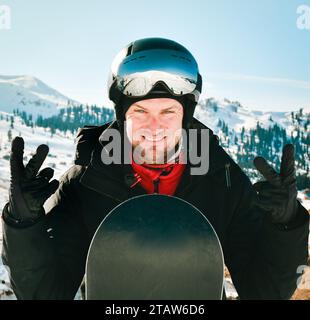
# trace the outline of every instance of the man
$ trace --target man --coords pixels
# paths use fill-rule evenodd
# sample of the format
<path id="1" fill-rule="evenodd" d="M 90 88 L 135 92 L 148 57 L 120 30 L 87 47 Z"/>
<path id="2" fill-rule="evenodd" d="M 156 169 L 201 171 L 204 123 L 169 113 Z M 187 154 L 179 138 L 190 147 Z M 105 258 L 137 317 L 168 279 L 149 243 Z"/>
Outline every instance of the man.
<path id="1" fill-rule="evenodd" d="M 189 161 L 185 164 L 181 161 L 183 156 L 190 155 L 190 148 L 184 148 L 182 135 L 178 133 L 183 128 L 188 132 L 191 128 L 199 132 L 197 146 L 202 139 L 202 131 L 208 129 L 193 117 L 194 109 L 198 101 L 202 83 L 196 62 L 187 49 L 173 41 L 157 38 L 148 38 L 133 42 L 121 51 L 113 63 L 109 86 L 109 97 L 115 102 L 116 121 L 100 127 L 86 127 L 78 133 L 75 164 L 63 175 L 59 184 L 56 180 L 50 181 L 54 171 L 50 168 L 39 170 L 48 152 L 47 145 L 39 146 L 36 153 L 25 168 L 22 161 L 24 142 L 19 136 L 12 141 L 10 199 L 3 211 L 3 228 L 4 234 L 3 261 L 10 267 L 12 284 L 17 297 L 21 299 L 73 299 L 84 276 L 87 251 L 95 230 L 110 210 L 123 201 L 136 195 L 155 192 L 177 196 L 189 202 L 202 211 L 213 225 L 222 244 L 225 261 L 241 299 L 289 299 L 296 288 L 297 268 L 307 262 L 309 219 L 307 212 L 297 200 L 297 194 L 294 161 L 294 149 L 291 144 L 284 147 L 280 173 L 275 172 L 262 157 L 255 158 L 254 163 L 267 180 L 253 185 L 242 171 L 219 145 L 217 136 L 209 129 L 209 143 L 200 147 L 208 149 L 209 164 L 207 172 L 193 175 L 191 169 L 198 165 Z M 123 153 L 121 163 L 106 163 L 110 155 L 108 133 L 113 129 L 120 133 L 122 146 L 130 142 L 132 163 L 128 164 L 124 161 L 128 150 Z M 51 194 L 48 211 L 44 211 L 43 204 Z"/>

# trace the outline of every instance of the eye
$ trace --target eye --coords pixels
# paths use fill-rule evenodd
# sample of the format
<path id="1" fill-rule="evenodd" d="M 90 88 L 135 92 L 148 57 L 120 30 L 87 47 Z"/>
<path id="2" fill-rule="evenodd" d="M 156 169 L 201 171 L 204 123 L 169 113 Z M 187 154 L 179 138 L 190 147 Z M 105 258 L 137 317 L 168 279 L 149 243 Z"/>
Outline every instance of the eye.
<path id="1" fill-rule="evenodd" d="M 165 114 L 171 114 L 175 112 L 171 110 L 170 110 L 166 110 L 162 112 Z"/>
<path id="2" fill-rule="evenodd" d="M 141 113 L 146 113 L 145 110 L 141 109 L 137 109 L 133 111 L 136 111 L 134 112 Z"/>

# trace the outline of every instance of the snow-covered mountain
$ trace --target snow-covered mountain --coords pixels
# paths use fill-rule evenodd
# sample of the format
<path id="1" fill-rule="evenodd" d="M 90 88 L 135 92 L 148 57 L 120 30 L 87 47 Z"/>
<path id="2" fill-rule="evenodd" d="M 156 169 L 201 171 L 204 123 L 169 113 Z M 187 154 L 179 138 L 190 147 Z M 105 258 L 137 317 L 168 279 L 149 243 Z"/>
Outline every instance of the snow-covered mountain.
<path id="1" fill-rule="evenodd" d="M 256 169 L 252 171 L 251 164 L 255 156 L 260 155 L 266 157 L 267 160 L 279 167 L 280 161 L 282 154 L 282 147 L 287 143 L 292 143 L 295 145 L 296 155 L 295 154 L 297 173 L 298 176 L 303 176 L 303 188 L 310 188 L 310 111 L 301 109 L 290 112 L 256 111 L 251 110 L 243 106 L 237 101 L 233 102 L 226 99 L 221 101 L 210 98 L 200 102 L 195 111 L 195 117 L 214 131 L 219 137 L 222 146 L 232 157 L 246 172 L 253 179 L 258 178 Z"/>
<path id="2" fill-rule="evenodd" d="M 237 101 L 231 101 L 227 99 L 221 100 L 217 100 L 213 98 L 209 98 L 200 102 L 196 108 L 195 113 L 195 117 L 213 130 L 218 131 L 218 121 L 221 120 L 225 122 L 230 129 L 234 129 L 234 131 L 240 133 L 243 127 L 248 130 L 256 127 L 258 121 L 265 129 L 276 123 L 282 127 L 288 130 L 292 129 L 291 112 L 283 112 L 263 111 L 251 110 L 241 104 Z"/>
<path id="3" fill-rule="evenodd" d="M 40 114 L 45 117 L 48 117 L 57 114 L 59 109 L 65 107 L 69 104 L 77 104 L 79 103 L 65 96 L 56 90 L 50 87 L 40 80 L 32 76 L 23 75 L 19 76 L 14 76 L 0 75 L 0 111 L 4 111 L 10 113 L 17 109 L 27 112 L 28 114 L 32 114 L 34 118 Z"/>

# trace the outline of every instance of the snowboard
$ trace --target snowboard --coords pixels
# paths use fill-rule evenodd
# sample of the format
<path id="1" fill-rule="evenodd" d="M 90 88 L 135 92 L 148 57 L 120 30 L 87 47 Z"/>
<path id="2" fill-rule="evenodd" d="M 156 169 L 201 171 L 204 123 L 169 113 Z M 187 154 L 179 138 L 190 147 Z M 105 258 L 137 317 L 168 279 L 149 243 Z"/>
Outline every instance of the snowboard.
<path id="1" fill-rule="evenodd" d="M 123 202 L 112 210 L 103 220 L 94 235 L 88 252 L 86 266 L 86 299 L 115 300 L 217 300 L 222 299 L 224 275 L 224 263 L 221 245 L 214 229 L 203 213 L 189 203 L 177 197 L 155 194 L 134 197 Z"/>

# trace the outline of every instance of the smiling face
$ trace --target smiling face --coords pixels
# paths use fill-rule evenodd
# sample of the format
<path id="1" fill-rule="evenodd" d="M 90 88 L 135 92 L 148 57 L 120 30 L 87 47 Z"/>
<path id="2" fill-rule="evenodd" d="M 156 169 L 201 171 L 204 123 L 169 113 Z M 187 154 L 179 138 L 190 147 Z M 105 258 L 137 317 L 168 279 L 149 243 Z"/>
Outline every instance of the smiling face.
<path id="1" fill-rule="evenodd" d="M 152 99 L 142 100 L 131 105 L 125 115 L 127 136 L 134 149 L 134 159 L 136 160 L 135 154 L 140 156 L 144 159 L 141 161 L 149 164 L 163 163 L 167 161 L 167 156 L 176 146 L 180 140 L 182 133 L 183 106 L 176 100 L 168 98 L 156 98 Z"/>

